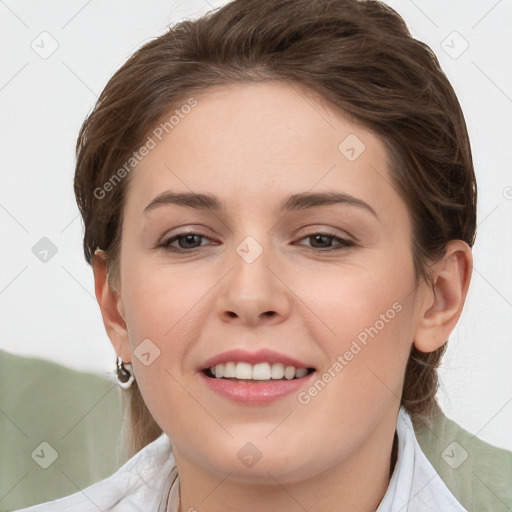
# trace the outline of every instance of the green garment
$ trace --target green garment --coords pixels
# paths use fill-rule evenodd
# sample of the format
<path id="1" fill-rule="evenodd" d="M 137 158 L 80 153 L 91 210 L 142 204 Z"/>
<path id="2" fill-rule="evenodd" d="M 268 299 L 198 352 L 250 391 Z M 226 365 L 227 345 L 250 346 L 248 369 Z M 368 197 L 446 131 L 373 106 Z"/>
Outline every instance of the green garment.
<path id="1" fill-rule="evenodd" d="M 73 370 L 45 360 L 26 358 L 0 351 L 0 511 L 5 512 L 47 501 L 74 493 L 112 474 L 124 461 L 117 457 L 122 421 L 118 386 L 106 378 Z"/>
<path id="2" fill-rule="evenodd" d="M 495 447 L 479 439 L 440 412 L 429 424 L 413 422 L 418 443 L 430 462 L 446 485 L 461 504 L 470 512 L 512 512 L 512 452 Z"/>

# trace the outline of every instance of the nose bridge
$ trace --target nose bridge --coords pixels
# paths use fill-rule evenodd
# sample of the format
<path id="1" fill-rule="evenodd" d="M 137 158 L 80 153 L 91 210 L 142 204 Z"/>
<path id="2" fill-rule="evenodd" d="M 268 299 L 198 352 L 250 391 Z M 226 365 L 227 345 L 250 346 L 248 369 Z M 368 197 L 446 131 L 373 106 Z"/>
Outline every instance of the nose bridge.
<path id="1" fill-rule="evenodd" d="M 266 317 L 282 317 L 288 315 L 289 305 L 286 288 L 276 274 L 275 267 L 279 266 L 272 252 L 272 245 L 268 236 L 256 235 L 257 236 L 247 235 L 235 248 L 229 263 L 231 270 L 226 281 L 217 305 L 218 313 L 225 318 L 238 317 L 242 322 L 255 323 Z"/>

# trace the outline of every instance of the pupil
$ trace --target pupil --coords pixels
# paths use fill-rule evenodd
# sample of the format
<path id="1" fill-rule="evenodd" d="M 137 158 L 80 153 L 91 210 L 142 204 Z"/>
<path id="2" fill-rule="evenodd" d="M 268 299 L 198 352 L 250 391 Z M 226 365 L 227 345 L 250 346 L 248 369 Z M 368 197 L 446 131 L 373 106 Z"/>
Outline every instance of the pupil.
<path id="1" fill-rule="evenodd" d="M 194 244 L 194 243 L 193 239 L 197 239 L 199 235 L 189 234 L 191 235 L 186 235 L 180 238 L 185 240 L 185 243 L 183 244 L 186 246 L 181 248 L 189 248 L 188 245 L 189 243 Z M 184 245 L 182 244 L 180 243 L 180 245 Z"/>
<path id="2" fill-rule="evenodd" d="M 314 237 L 315 243 L 319 240 L 320 240 L 320 244 L 322 244 L 322 238 L 324 242 L 328 242 L 329 237 L 325 235 L 315 235 Z"/>

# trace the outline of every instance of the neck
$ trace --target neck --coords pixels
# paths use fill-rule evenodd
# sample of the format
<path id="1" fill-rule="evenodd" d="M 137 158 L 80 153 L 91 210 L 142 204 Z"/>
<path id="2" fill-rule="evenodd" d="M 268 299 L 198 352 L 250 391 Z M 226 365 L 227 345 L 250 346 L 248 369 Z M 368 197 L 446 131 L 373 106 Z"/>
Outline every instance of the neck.
<path id="1" fill-rule="evenodd" d="M 202 512 L 232 512 L 241 510 L 252 512 L 264 510 L 270 512 L 302 512 L 306 510 L 310 512 L 375 512 L 386 491 L 397 460 L 398 439 L 395 437 L 396 415 L 382 421 L 363 445 L 335 465 L 328 468 L 322 473 L 300 481 L 284 484 L 276 477 L 267 472 L 268 478 L 266 483 L 251 484 L 230 479 L 228 475 L 212 474 L 183 456 L 175 447 L 175 457 L 178 468 L 180 485 L 180 503 L 179 512 L 197 511 Z"/>

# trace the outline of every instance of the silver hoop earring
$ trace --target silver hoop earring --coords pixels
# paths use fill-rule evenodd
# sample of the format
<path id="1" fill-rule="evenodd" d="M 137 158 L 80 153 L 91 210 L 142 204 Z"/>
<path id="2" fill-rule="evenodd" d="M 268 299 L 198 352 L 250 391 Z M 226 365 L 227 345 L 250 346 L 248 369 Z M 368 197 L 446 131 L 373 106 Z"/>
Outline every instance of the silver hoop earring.
<path id="1" fill-rule="evenodd" d="M 134 377 L 133 368 L 130 363 L 124 363 L 121 357 L 117 357 L 116 366 L 116 373 L 117 383 L 120 387 L 124 389 L 128 389 L 134 381 Z"/>

